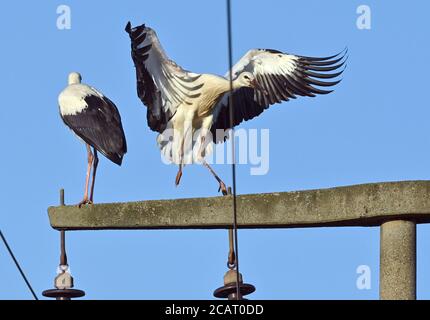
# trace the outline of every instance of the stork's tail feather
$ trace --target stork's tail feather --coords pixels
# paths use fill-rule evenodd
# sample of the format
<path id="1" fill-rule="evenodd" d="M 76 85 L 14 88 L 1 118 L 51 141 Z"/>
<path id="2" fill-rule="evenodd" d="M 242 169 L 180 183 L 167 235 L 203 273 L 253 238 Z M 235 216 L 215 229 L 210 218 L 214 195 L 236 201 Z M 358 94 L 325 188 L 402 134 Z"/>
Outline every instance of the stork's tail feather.
<path id="1" fill-rule="evenodd" d="M 115 153 L 109 153 L 104 155 L 114 163 L 120 166 L 122 165 L 123 157 L 124 155 L 119 154 Z"/>

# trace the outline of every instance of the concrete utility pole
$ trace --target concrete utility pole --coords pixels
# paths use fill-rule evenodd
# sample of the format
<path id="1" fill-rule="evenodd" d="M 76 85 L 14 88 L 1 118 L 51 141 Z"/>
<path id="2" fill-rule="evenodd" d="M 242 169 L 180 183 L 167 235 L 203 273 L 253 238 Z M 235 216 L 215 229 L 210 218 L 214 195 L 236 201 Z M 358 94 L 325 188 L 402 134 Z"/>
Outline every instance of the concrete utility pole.
<path id="1" fill-rule="evenodd" d="M 412 221 L 396 220 L 386 222 L 381 225 L 380 246 L 380 298 L 386 300 L 416 300 L 416 224 Z"/>

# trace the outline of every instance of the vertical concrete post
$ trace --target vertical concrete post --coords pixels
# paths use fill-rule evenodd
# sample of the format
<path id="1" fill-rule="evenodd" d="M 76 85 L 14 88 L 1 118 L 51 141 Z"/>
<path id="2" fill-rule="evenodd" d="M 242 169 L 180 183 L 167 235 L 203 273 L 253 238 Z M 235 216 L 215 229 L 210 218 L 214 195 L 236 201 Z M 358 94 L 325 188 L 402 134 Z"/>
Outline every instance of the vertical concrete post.
<path id="1" fill-rule="evenodd" d="M 380 299 L 385 300 L 416 300 L 416 223 L 412 221 L 395 220 L 397 221 L 389 221 L 382 224 L 380 230 Z"/>

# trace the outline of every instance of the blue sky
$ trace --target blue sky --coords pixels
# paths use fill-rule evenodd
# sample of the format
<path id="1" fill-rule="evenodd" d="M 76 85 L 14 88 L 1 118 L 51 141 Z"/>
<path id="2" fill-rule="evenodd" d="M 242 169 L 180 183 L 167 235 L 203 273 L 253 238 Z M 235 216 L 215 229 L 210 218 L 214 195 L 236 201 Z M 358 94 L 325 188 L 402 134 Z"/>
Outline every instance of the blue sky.
<path id="1" fill-rule="evenodd" d="M 128 19 L 134 24 L 146 23 L 156 30 L 169 56 L 185 68 L 198 72 L 224 74 L 227 70 L 225 1 L 161 1 L 27 1 L 2 3 L 0 11 L 0 29 L 2 44 L 0 55 L 2 103 L 0 109 L 2 148 L 0 183 L 2 204 L 0 225 L 37 292 L 51 288 L 59 258 L 58 233 L 50 228 L 46 208 L 58 204 L 58 189 L 65 187 L 67 204 L 81 201 L 86 165 L 85 147 L 63 126 L 58 114 L 57 95 L 65 86 L 69 71 L 80 71 L 85 81 L 100 89 L 119 106 L 130 150 L 121 169 L 103 158 L 100 163 L 95 198 L 96 202 L 106 202 L 217 196 L 217 187 L 209 173 L 200 166 L 186 167 L 180 187 L 173 186 L 176 168 L 162 163 L 155 142 L 156 135 L 146 126 L 146 110 L 136 95 L 134 68 L 130 57 L 128 36 L 123 30 Z M 369 0 L 363 1 L 255 1 L 233 0 L 234 61 L 238 59 L 250 48 L 273 48 L 302 55 L 327 56 L 349 47 L 349 60 L 343 81 L 333 94 L 314 99 L 304 98 L 274 106 L 260 117 L 241 126 L 247 128 L 270 129 L 270 170 L 266 176 L 250 176 L 248 165 L 239 165 L 237 174 L 239 194 L 311 189 L 383 181 L 430 179 L 430 135 L 428 131 L 429 108 L 425 98 L 428 88 L 427 77 L 430 68 L 426 60 L 430 52 L 427 23 L 430 3 L 422 1 L 413 3 Z M 89 299 L 211 299 L 213 290 L 222 284 L 228 247 L 226 230 L 204 231 L 173 231 L 116 231 L 74 232 L 68 234 L 68 255 L 76 287 L 85 290 Z M 254 284 L 257 290 L 250 299 L 378 299 L 379 228 L 322 228 L 285 230 L 244 230 L 239 232 L 241 268 L 245 281 Z M 31 299 L 30 295 L 2 245 L 0 245 L 0 299 Z M 418 227 L 418 299 L 429 299 L 430 271 L 430 228 L 423 225 Z M 359 30 L 356 26 L 357 6 L 368 4 L 372 11 L 372 30 Z M 71 30 L 56 29 L 57 7 L 63 4 L 70 6 L 72 15 Z M 367 264 L 372 270 L 371 290 L 358 290 L 356 268 Z M 215 165 L 217 171 L 230 185 L 232 169 L 226 165 Z"/>

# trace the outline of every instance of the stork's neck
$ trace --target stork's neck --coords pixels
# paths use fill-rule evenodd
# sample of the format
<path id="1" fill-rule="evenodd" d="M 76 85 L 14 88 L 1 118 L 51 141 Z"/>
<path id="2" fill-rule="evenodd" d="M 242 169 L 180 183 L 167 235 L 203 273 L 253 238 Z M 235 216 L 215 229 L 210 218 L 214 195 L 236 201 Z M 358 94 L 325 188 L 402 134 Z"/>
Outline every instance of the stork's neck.
<path id="1" fill-rule="evenodd" d="M 237 78 L 233 80 L 232 84 L 233 90 L 236 90 L 241 88 L 242 87 L 244 86 L 240 83 L 239 78 Z M 230 83 L 229 85 L 229 90 L 230 88 Z"/>

